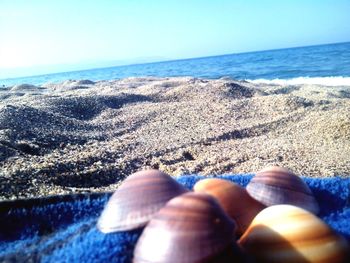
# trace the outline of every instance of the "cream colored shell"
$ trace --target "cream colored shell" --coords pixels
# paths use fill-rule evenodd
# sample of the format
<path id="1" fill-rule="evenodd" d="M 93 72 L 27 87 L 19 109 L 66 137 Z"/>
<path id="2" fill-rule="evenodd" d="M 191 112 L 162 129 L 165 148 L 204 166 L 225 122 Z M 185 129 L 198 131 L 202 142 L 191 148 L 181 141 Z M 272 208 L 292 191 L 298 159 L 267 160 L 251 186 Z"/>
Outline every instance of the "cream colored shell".
<path id="1" fill-rule="evenodd" d="M 239 241 L 239 243 L 249 254 L 254 255 L 259 262 L 285 262 L 283 263 L 296 262 L 331 263 L 344 262 L 349 247 L 345 239 L 337 234 L 326 224 L 320 219 L 311 213 L 301 208 L 290 205 L 275 205 L 265 209 L 258 214 Z"/>

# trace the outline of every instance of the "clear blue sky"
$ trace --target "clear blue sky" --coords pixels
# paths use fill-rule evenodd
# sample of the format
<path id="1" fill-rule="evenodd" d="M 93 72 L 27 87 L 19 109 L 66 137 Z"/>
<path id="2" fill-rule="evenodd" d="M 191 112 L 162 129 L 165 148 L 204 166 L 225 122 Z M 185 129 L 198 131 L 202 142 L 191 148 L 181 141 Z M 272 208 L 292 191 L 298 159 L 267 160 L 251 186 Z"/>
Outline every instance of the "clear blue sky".
<path id="1" fill-rule="evenodd" d="M 54 1 L 44 0 L 0 0 L 0 78 L 47 73 L 139 62 L 196 57 L 289 47 L 350 41 L 350 0 L 182 0 L 160 1 L 144 0 L 58 0 Z"/>

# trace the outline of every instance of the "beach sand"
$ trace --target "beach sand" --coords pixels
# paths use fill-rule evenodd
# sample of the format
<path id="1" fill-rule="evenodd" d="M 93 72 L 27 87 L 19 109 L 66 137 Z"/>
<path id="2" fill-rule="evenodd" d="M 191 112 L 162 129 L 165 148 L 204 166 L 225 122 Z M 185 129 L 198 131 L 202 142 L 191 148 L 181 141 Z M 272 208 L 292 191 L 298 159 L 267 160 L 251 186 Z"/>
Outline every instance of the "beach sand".
<path id="1" fill-rule="evenodd" d="M 119 80 L 94 82 L 90 81 L 68 81 L 58 84 L 48 84 L 41 87 L 22 85 L 0 89 L 0 200 L 44 196 L 49 195 L 114 190 L 125 177 L 138 170 L 149 167 L 160 169 L 172 175 L 195 174 L 210 175 L 254 172 L 268 165 L 286 166 L 299 175 L 315 177 L 350 176 L 350 86 L 331 87 L 316 85 L 301 85 L 287 86 L 248 83 L 226 79 L 213 80 L 185 77 L 181 78 L 130 78 Z"/>

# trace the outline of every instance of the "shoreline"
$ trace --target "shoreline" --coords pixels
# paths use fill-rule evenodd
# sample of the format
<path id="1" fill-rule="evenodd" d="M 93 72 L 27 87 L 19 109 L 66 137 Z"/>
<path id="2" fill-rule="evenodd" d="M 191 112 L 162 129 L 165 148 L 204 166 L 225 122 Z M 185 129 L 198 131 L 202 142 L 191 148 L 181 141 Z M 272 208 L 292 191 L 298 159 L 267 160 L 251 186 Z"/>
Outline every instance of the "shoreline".
<path id="1" fill-rule="evenodd" d="M 87 80 L 77 81 L 68 80 L 58 84 L 48 84 L 41 87 L 29 85 L 17 85 L 0 91 L 0 200 L 45 196 L 57 194 L 114 191 L 121 179 L 142 168 L 157 168 L 175 176 L 185 174 L 211 175 L 241 173 L 252 173 L 268 165 L 279 165 L 289 168 L 299 175 L 313 177 L 350 176 L 350 86 L 294 85 L 260 84 L 228 79 L 202 79 L 186 77 L 156 78 L 148 77 L 95 82 Z"/>

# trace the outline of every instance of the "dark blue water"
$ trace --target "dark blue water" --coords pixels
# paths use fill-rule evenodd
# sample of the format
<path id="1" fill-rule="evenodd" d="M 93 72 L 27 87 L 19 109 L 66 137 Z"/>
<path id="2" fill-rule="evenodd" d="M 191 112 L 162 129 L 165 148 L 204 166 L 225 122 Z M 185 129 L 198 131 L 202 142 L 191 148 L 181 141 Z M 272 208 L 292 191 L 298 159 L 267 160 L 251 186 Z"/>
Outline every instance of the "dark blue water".
<path id="1" fill-rule="evenodd" d="M 39 85 L 50 82 L 60 82 L 69 79 L 77 79 L 103 80 L 118 79 L 127 77 L 148 76 L 166 77 L 177 76 L 189 76 L 207 78 L 214 78 L 228 77 L 241 80 L 253 80 L 262 79 L 266 80 L 281 79 L 308 78 L 332 77 L 339 80 L 339 77 L 346 78 L 349 82 L 350 72 L 350 42 L 344 43 L 273 50 L 208 57 L 152 63 L 113 67 L 71 72 L 44 75 L 12 79 L 0 80 L 0 85 L 12 85 L 24 83 Z"/>

